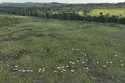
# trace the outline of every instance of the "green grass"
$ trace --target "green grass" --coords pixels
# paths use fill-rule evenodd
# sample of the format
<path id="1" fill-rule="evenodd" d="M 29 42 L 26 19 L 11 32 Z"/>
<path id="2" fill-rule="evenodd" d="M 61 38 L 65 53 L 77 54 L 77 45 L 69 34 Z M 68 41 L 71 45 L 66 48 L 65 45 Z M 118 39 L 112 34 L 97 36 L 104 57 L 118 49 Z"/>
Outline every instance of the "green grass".
<path id="1" fill-rule="evenodd" d="M 125 40 L 125 30 L 124 25 L 113 24 L 91 23 L 76 21 L 68 21 L 49 19 L 51 20 L 44 19 L 40 19 L 29 17 L 20 17 L 16 16 L 20 22 L 10 26 L 6 25 L 0 27 L 0 83 L 124 83 L 125 81 L 124 77 L 125 77 Z M 4 18 L 2 15 L 0 18 Z M 7 21 L 9 19 L 4 19 Z"/>
<path id="2" fill-rule="evenodd" d="M 91 10 L 89 13 L 89 15 L 94 16 L 99 16 L 101 11 L 102 12 L 103 12 L 104 15 L 108 15 L 111 16 L 115 15 L 116 16 L 125 17 L 125 8 L 98 8 Z"/>
<path id="3" fill-rule="evenodd" d="M 16 24 L 18 24 L 22 22 L 23 23 L 25 21 L 29 21 L 30 19 L 31 18 L 27 19 L 29 17 L 18 16 L 10 15 L 12 16 L 6 15 L 1 15 L 0 13 L 0 27 L 8 26 L 12 26 Z"/>

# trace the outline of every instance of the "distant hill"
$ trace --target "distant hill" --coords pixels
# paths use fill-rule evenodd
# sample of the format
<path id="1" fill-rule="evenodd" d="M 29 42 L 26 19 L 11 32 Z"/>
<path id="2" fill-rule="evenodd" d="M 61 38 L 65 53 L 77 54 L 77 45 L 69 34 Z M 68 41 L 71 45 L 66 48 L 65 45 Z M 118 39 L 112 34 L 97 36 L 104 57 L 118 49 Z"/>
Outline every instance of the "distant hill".
<path id="1" fill-rule="evenodd" d="M 102 7 L 125 7 L 125 3 L 116 3 L 118 4 L 110 3 L 102 3 L 98 4 L 100 3 L 96 3 L 82 4 L 73 4 L 59 3 L 54 2 L 50 3 L 36 3 L 29 2 L 25 3 L 4 3 L 0 4 L 0 7 L 35 7 L 33 6 L 38 7 L 58 7 L 69 6 L 73 7 L 71 6 L 82 7 L 87 8 L 85 7 L 89 8 Z"/>
<path id="2" fill-rule="evenodd" d="M 46 7 L 57 6 L 61 6 L 65 4 L 58 3 L 52 2 L 54 3 L 36 3 L 28 2 L 26 3 L 4 3 L 0 4 L 0 7 L 35 7 L 33 6 L 38 7 L 44 7 L 42 6 Z"/>

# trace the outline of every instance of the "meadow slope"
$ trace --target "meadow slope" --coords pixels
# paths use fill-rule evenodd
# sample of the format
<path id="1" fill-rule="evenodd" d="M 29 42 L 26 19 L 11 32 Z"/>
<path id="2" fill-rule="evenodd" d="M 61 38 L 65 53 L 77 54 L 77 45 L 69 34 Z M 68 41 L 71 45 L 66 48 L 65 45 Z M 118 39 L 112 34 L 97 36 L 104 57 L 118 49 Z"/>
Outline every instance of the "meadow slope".
<path id="1" fill-rule="evenodd" d="M 69 21 L 49 19 L 49 20 L 45 19 L 41 19 L 32 17 L 27 17 L 9 16 L 5 20 L 6 16 L 0 16 L 0 72 L 0 83 L 125 83 L 125 35 L 125 25 L 115 24 L 92 23 L 79 21 Z M 17 21 L 12 21 L 16 19 Z M 5 24 L 1 23 L 4 22 Z"/>
<path id="2" fill-rule="evenodd" d="M 103 13 L 103 15 L 108 16 L 112 16 L 125 17 L 125 8 L 115 7 L 117 8 L 96 8 L 91 10 L 88 14 L 88 15 L 93 16 L 100 16 L 100 13 Z"/>

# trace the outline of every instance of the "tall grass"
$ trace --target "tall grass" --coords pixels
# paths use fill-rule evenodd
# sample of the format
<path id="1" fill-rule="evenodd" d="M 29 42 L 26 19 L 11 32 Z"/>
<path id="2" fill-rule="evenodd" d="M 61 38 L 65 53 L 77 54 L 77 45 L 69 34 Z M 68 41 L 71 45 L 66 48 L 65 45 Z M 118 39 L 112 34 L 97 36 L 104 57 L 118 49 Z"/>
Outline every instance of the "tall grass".
<path id="1" fill-rule="evenodd" d="M 125 46 L 125 30 L 124 25 L 100 23 L 85 22 L 79 21 L 74 21 L 47 19 L 39 19 L 33 18 L 32 20 L 30 19 L 29 21 L 25 20 L 19 24 L 14 25 L 16 26 L 1 27 L 0 30 L 0 83 L 124 83 L 125 69 L 125 50 L 124 52 Z"/>

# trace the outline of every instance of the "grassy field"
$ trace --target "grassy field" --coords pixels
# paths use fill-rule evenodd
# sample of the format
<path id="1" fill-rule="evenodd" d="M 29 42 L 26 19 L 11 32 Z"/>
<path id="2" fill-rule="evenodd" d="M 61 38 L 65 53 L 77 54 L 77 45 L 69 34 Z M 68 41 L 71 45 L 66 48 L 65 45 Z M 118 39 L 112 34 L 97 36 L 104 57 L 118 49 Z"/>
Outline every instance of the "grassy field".
<path id="1" fill-rule="evenodd" d="M 99 16 L 101 11 L 102 12 L 103 12 L 104 15 L 109 15 L 110 16 L 115 15 L 116 16 L 125 17 L 125 8 L 97 8 L 99 9 L 94 9 L 89 12 L 89 15 L 94 16 Z"/>
<path id="2" fill-rule="evenodd" d="M 125 29 L 125 25 L 113 24 L 94 23 L 90 23 L 78 21 L 68 21 L 49 19 L 50 20 L 30 17 L 11 16 L 5 17 L 7 16 L 0 16 L 0 22 L 10 22 L 12 23 L 6 24 L 0 23 L 0 83 L 125 83 Z M 12 22 L 13 19 L 18 19 L 18 22 Z M 9 19 L 3 19 L 7 17 Z"/>

